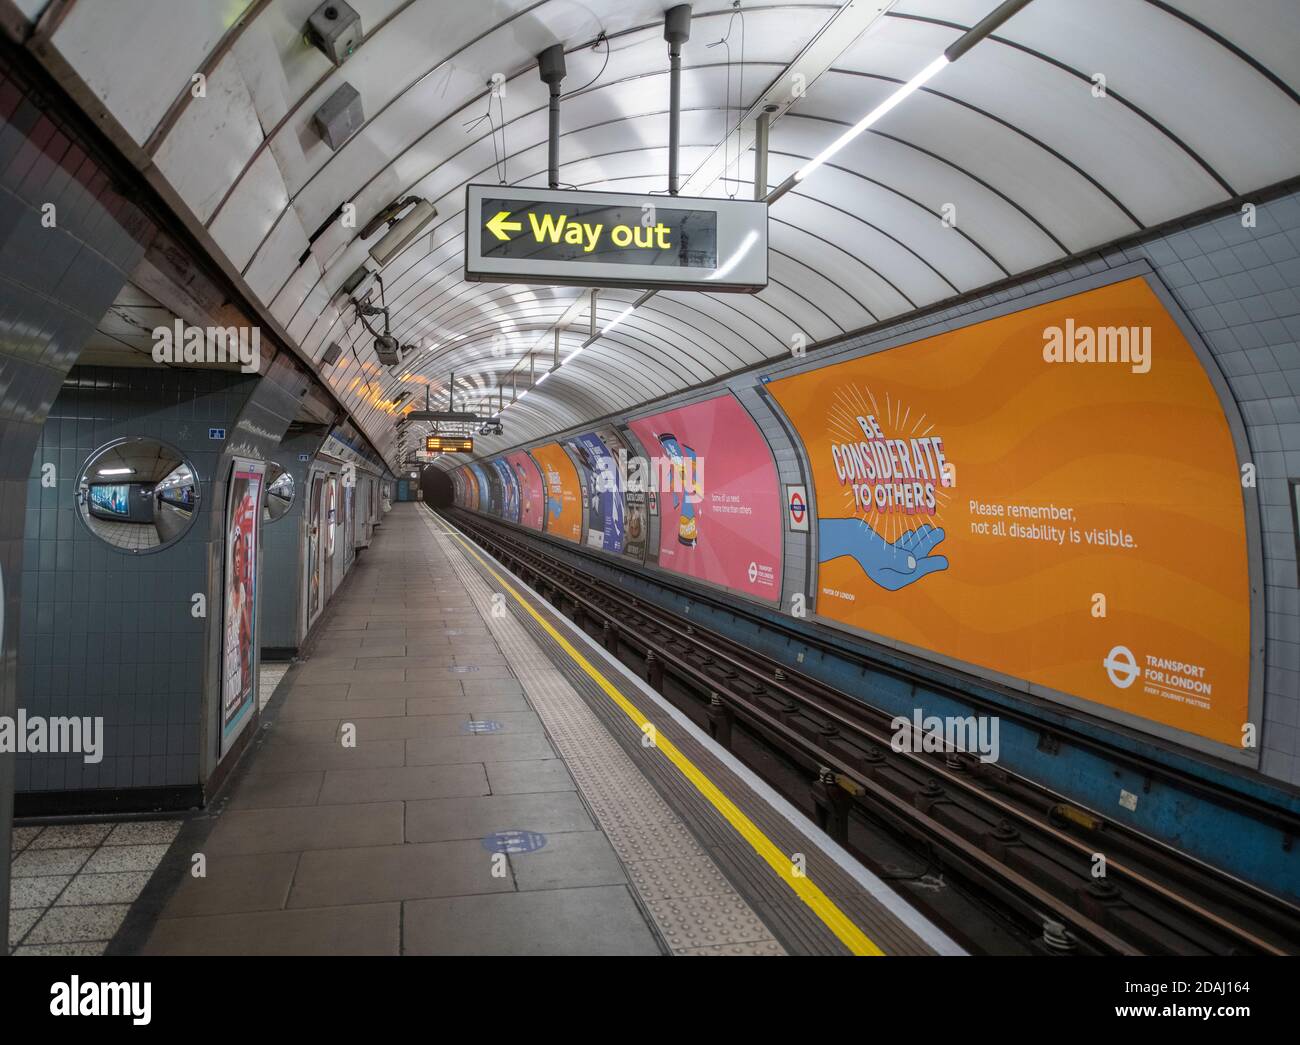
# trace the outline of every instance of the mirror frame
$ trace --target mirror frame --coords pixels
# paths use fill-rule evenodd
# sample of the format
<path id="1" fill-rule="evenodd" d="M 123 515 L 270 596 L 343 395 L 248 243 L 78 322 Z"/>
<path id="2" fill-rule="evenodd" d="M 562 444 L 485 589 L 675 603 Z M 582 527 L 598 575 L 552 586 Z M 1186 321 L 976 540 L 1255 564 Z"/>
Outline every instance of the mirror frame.
<path id="1" fill-rule="evenodd" d="M 198 513 L 204 508 L 203 482 L 192 462 L 186 454 L 167 441 L 149 436 L 118 437 L 98 446 L 81 463 L 73 489 L 75 513 L 81 525 L 98 542 L 112 551 L 133 557 L 158 553 L 169 550 L 177 545 L 189 535 L 197 519 Z M 87 478 L 90 468 L 110 450 L 127 444 L 153 443 L 175 455 L 179 461 L 177 467 L 183 465 L 189 469 L 194 478 L 195 500 L 190 519 L 181 532 L 168 542 L 142 549 L 124 548 L 113 544 L 94 531 L 88 519 L 89 511 L 86 505 L 89 489 Z"/>
<path id="2" fill-rule="evenodd" d="M 268 459 L 265 463 L 267 471 L 261 525 L 270 525 L 286 517 L 296 502 L 299 494 L 299 483 L 290 470 L 281 466 L 278 462 Z M 281 478 L 288 476 L 292 487 L 292 495 L 285 510 L 281 515 L 272 517 L 269 510 L 272 485 Z M 271 469 L 279 470 L 275 479 L 271 479 Z"/>

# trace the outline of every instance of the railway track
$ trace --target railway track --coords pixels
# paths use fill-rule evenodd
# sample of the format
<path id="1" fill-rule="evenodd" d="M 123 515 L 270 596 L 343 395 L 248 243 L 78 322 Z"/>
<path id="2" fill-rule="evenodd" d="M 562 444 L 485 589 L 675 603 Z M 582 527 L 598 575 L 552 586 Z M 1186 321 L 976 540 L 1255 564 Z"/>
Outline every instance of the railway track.
<path id="1" fill-rule="evenodd" d="M 850 821 L 857 817 L 884 828 L 929 856 L 979 894 L 1041 951 L 1088 954 L 1300 954 L 1300 909 L 1285 900 L 1191 858 L 1120 823 L 1074 805 L 1052 791 L 965 752 L 929 743 L 930 750 L 897 750 L 892 716 L 692 621 L 619 590 L 572 565 L 556 560 L 506 526 L 456 512 L 454 522 L 588 632 L 597 631 L 608 651 L 636 658 L 648 683 L 663 693 L 666 678 L 706 702 L 707 723 L 715 740 L 729 748 L 740 729 L 805 771 L 818 823 L 841 843 L 848 843 Z"/>

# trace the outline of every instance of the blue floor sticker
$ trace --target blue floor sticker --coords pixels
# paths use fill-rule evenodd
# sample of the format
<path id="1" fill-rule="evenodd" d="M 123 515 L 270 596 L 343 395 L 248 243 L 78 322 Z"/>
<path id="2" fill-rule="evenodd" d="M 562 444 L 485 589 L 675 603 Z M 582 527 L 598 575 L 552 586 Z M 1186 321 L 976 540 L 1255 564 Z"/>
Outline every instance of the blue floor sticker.
<path id="1" fill-rule="evenodd" d="M 539 832 L 517 829 L 492 833 L 482 839 L 482 845 L 489 851 L 499 853 L 525 853 L 537 851 L 546 845 L 546 836 Z"/>
<path id="2" fill-rule="evenodd" d="M 463 724 L 462 731 L 471 734 L 486 734 L 498 732 L 504 728 L 501 722 L 494 720 L 472 720 Z"/>

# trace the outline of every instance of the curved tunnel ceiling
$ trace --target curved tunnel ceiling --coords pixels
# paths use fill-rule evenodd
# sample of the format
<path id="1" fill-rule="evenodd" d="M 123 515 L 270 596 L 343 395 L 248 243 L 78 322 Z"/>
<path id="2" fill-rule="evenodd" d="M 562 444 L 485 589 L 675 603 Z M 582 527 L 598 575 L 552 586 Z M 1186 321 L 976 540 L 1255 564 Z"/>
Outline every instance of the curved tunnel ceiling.
<path id="1" fill-rule="evenodd" d="M 582 289 L 465 283 L 461 276 L 466 183 L 547 184 L 547 96 L 534 56 L 555 42 L 567 49 L 560 182 L 582 189 L 661 193 L 666 190 L 669 87 L 662 4 L 614 0 L 465 3 L 434 0 L 352 0 L 367 32 L 361 47 L 337 70 L 301 36 L 316 0 L 178 0 L 163 11 L 140 0 L 65 3 L 48 42 L 153 164 L 196 228 L 313 361 L 336 339 L 346 356 L 318 371 L 394 464 L 396 415 L 456 378 L 458 403 L 487 405 L 506 381 L 505 435 L 478 439 L 482 454 L 519 444 L 788 352 L 797 335 L 812 344 L 913 311 L 1293 177 L 1300 168 L 1300 67 L 1286 48 L 1300 33 L 1300 7 L 1291 0 L 1091 0 L 1036 0 L 771 206 L 770 285 L 758 295 L 660 292 L 513 405 L 508 376 L 536 351 L 538 372 L 550 365 L 554 324 L 568 313 L 558 348 L 562 359 L 581 347 L 590 330 Z M 901 0 L 850 13 L 833 3 L 783 0 L 742 4 L 698 3 L 682 61 L 681 194 L 752 196 L 753 156 L 727 130 L 813 65 L 804 90 L 771 124 L 769 187 L 779 184 L 994 8 L 996 0 Z M 437 205 L 435 223 L 382 270 L 395 336 L 421 350 L 399 370 L 380 367 L 368 333 L 340 308 L 339 286 L 368 256 L 357 230 L 393 200 L 414 193 Z M 361 93 L 367 122 L 335 153 L 311 129 L 311 114 L 346 80 Z M 598 295 L 598 329 L 617 319 L 640 294 L 614 290 Z M 356 228 L 329 219 L 345 201 L 356 204 Z M 191 94 L 195 73 L 206 75 L 206 97 Z M 493 99 L 488 82 L 504 75 L 504 96 Z M 150 43 L 162 34 L 175 44 L 164 53 Z"/>

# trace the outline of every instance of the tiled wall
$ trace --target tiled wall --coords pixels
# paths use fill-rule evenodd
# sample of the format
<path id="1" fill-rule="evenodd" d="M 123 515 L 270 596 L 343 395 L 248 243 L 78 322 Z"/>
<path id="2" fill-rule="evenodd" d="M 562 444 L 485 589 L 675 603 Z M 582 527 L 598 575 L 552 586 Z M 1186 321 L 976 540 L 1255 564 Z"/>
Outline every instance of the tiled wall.
<path id="1" fill-rule="evenodd" d="M 13 716 L 20 705 L 17 667 L 23 587 L 23 534 L 32 455 L 47 412 L 80 349 L 142 255 L 153 230 L 143 216 L 117 192 L 76 133 L 51 114 L 49 105 L 0 57 L 0 587 L 0 715 Z M 16 756 L 0 754 L 0 898 L 8 894 L 11 802 Z M 0 902 L 0 938 L 7 933 L 8 905 Z M 41 223 L 46 203 L 54 203 L 53 225 Z"/>
<path id="2" fill-rule="evenodd" d="M 191 597 L 196 592 L 208 593 L 209 617 L 220 612 L 220 602 L 209 593 L 210 544 L 224 514 L 223 491 L 214 489 L 214 469 L 220 470 L 224 442 L 209 437 L 211 427 L 232 431 L 259 379 L 223 371 L 79 367 L 72 371 L 52 407 L 35 453 L 28 462 L 19 689 L 22 705 L 35 714 L 104 716 L 104 759 L 90 766 L 78 755 L 22 755 L 17 762 L 17 793 L 197 786 L 200 779 L 200 727 L 205 665 L 205 621 L 191 615 Z M 192 528 L 173 546 L 137 557 L 111 548 L 91 534 L 76 514 L 75 488 L 81 467 L 94 450 L 115 438 L 151 436 L 182 451 L 196 469 L 202 501 Z M 50 489 L 41 485 L 42 464 L 55 463 L 58 482 Z"/>

